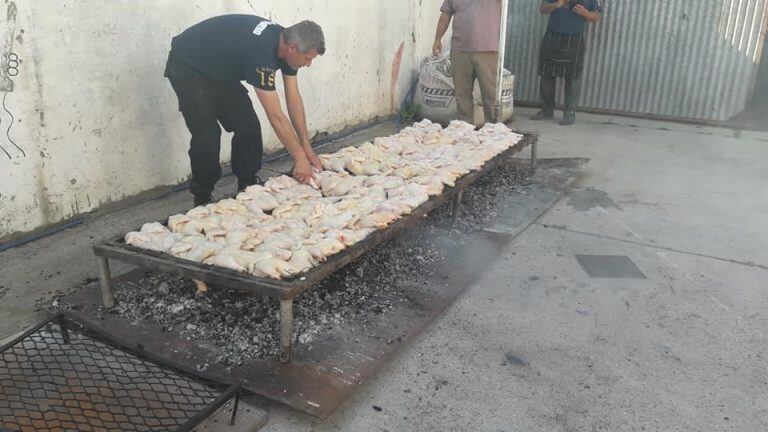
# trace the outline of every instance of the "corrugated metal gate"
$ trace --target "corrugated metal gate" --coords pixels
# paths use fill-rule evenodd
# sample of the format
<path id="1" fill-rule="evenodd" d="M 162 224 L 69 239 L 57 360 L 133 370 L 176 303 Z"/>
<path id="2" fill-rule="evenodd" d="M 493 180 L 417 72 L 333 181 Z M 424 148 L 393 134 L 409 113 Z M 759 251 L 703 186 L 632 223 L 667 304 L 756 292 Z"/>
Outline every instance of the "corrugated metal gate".
<path id="1" fill-rule="evenodd" d="M 721 121 L 727 120 L 744 109 L 750 99 L 755 83 L 768 23 L 768 0 L 605 0 L 603 20 L 597 24 L 591 24 L 587 33 L 588 47 L 585 63 L 585 74 L 580 106 L 587 108 L 658 116 Z M 506 65 L 516 76 L 516 100 L 524 102 L 539 102 L 537 66 L 540 40 L 545 31 L 548 17 L 539 13 L 540 0 L 510 0 L 509 11 Z"/>

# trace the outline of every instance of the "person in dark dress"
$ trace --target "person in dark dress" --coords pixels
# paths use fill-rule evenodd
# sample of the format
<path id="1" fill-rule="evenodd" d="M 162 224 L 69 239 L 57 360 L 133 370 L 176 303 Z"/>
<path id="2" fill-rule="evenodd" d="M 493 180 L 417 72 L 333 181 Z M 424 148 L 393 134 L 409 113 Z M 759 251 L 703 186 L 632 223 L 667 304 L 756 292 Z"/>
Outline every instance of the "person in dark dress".
<path id="1" fill-rule="evenodd" d="M 554 118 L 556 79 L 563 78 L 565 83 L 565 107 L 560 125 L 570 125 L 575 123 L 575 108 L 578 103 L 581 88 L 584 57 L 586 50 L 584 32 L 587 23 L 596 23 L 602 18 L 602 0 L 543 0 L 540 7 L 540 13 L 550 15 L 547 30 L 542 40 L 539 59 L 540 93 L 544 108 L 532 117 L 533 121 Z"/>

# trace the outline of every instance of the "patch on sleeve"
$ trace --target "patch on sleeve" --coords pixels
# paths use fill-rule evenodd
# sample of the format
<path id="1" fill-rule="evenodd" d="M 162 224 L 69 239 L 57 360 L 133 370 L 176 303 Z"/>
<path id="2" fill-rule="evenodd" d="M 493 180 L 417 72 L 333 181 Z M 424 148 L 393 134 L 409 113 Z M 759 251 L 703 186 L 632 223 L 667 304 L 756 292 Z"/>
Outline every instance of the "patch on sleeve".
<path id="1" fill-rule="evenodd" d="M 260 36 L 267 27 L 274 24 L 272 21 L 268 21 L 267 20 L 260 22 L 254 29 L 252 33 L 255 35 Z"/>
<path id="2" fill-rule="evenodd" d="M 275 80 L 276 70 L 272 68 L 263 67 L 256 68 L 257 83 L 257 87 L 264 89 L 275 89 Z"/>

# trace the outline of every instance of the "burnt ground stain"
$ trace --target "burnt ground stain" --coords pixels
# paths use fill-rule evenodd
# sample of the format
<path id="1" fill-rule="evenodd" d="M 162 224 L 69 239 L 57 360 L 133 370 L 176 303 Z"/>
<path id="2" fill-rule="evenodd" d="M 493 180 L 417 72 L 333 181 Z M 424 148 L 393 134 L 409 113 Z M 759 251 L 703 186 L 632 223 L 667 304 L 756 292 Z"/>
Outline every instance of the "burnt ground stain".
<path id="1" fill-rule="evenodd" d="M 521 358 L 517 356 L 510 352 L 508 352 L 504 354 L 505 358 L 503 365 L 517 366 L 519 367 L 528 366 L 528 362 L 525 361 Z"/>
<path id="2" fill-rule="evenodd" d="M 613 208 L 621 210 L 623 209 L 610 198 L 607 192 L 592 188 L 587 188 L 585 189 L 577 189 L 569 197 L 568 205 L 579 211 L 587 211 L 596 207 L 601 207 L 606 209 Z"/>

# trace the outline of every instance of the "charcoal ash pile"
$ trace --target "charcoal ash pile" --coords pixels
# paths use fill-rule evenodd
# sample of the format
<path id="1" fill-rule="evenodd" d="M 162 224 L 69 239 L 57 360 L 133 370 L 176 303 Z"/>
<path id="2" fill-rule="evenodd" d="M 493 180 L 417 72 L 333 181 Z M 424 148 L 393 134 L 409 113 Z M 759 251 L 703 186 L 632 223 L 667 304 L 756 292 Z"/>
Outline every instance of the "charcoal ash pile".
<path id="1" fill-rule="evenodd" d="M 500 165 L 472 184 L 464 193 L 456 228 L 465 233 L 469 233 L 483 228 L 496 220 L 499 216 L 500 202 L 510 196 L 529 195 L 532 172 L 526 160 L 517 160 L 510 163 Z M 452 217 L 452 205 L 444 205 L 428 217 L 438 223 L 444 223 Z"/>

